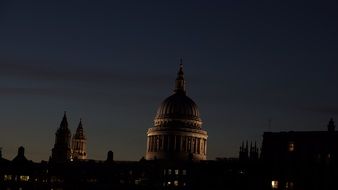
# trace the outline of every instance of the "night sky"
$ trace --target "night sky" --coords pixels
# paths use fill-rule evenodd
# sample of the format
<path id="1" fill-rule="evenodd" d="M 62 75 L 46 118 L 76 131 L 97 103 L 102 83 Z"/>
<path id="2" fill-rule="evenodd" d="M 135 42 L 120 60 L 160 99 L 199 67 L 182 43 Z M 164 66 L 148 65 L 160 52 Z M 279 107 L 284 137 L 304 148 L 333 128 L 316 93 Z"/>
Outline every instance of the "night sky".
<path id="1" fill-rule="evenodd" d="M 89 159 L 104 160 L 109 150 L 113 150 L 116 160 L 139 160 L 146 152 L 146 131 L 152 124 L 157 108 L 164 99 L 173 93 L 174 83 L 179 65 L 179 60 L 182 56 L 187 84 L 187 94 L 198 104 L 203 122 L 203 128 L 208 131 L 208 159 L 219 157 L 237 157 L 240 144 L 244 140 L 261 142 L 263 131 L 324 130 L 331 116 L 338 122 L 338 1 L 270 1 L 208 0 L 132 1 L 30 1 L 2 0 L 0 5 L 0 144 L 5 158 L 12 159 L 21 145 L 26 148 L 26 157 L 35 161 L 48 160 L 54 143 L 56 130 L 60 124 L 64 111 L 67 111 L 70 128 L 73 134 L 81 117 L 88 142 Z"/>

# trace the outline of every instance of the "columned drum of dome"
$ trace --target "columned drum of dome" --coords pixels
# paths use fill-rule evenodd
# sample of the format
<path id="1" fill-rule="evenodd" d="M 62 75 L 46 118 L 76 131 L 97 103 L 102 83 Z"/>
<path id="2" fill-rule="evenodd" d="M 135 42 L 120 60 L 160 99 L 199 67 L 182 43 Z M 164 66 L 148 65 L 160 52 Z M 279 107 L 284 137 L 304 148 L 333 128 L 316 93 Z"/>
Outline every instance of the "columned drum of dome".
<path id="1" fill-rule="evenodd" d="M 148 129 L 147 136 L 147 144 L 146 159 L 149 160 L 155 159 L 176 160 L 186 160 L 190 159 L 197 160 L 206 160 L 207 150 L 207 132 L 202 129 L 202 122 L 198 108 L 194 101 L 186 95 L 183 67 L 181 63 L 175 85 L 174 94 L 164 100 L 158 109 L 154 121 L 154 127 Z"/>

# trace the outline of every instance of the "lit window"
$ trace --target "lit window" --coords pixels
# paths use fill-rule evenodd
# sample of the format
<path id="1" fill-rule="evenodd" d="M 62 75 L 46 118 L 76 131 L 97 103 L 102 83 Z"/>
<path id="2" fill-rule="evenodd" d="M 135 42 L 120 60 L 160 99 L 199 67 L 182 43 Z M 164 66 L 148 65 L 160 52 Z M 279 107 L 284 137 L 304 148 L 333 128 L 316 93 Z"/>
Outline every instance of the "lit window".
<path id="1" fill-rule="evenodd" d="M 294 142 L 289 142 L 288 145 L 288 150 L 289 152 L 293 152 L 295 150 L 295 146 Z"/>
<path id="2" fill-rule="evenodd" d="M 178 186 L 179 184 L 178 180 L 175 180 L 174 182 L 174 186 Z"/>
<path id="3" fill-rule="evenodd" d="M 4 181 L 8 181 L 12 180 L 12 175 L 4 175 Z"/>
<path id="4" fill-rule="evenodd" d="M 20 176 L 20 181 L 29 181 L 29 176 Z"/>
<path id="5" fill-rule="evenodd" d="M 171 183 L 171 181 L 166 182 L 168 183 L 169 186 Z"/>
<path id="6" fill-rule="evenodd" d="M 87 181 L 89 183 L 96 183 L 97 181 L 97 179 L 95 178 L 88 178 Z"/>
<path id="7" fill-rule="evenodd" d="M 171 175 L 171 169 L 168 169 L 168 175 Z"/>
<path id="8" fill-rule="evenodd" d="M 272 189 L 278 189 L 278 181 L 277 180 L 273 180 L 272 179 L 271 184 Z"/>
<path id="9" fill-rule="evenodd" d="M 51 176 L 50 181 L 52 183 L 62 182 L 61 181 L 61 179 L 59 177 L 55 176 Z"/>
<path id="10" fill-rule="evenodd" d="M 175 175 L 178 175 L 179 174 L 179 170 L 177 168 L 175 171 Z"/>
<path id="11" fill-rule="evenodd" d="M 186 170 L 182 170 L 182 174 L 185 175 L 187 175 L 187 171 Z"/>

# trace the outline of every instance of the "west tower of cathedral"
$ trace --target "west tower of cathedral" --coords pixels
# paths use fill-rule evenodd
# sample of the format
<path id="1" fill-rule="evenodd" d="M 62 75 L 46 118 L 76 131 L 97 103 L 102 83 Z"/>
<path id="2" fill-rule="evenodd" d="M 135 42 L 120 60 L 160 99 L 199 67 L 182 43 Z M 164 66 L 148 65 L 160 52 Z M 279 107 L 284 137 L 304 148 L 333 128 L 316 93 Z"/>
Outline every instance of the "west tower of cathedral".
<path id="1" fill-rule="evenodd" d="M 86 138 L 84 134 L 82 123 L 82 120 L 80 120 L 80 121 L 75 134 L 74 135 L 72 139 L 72 158 L 75 160 L 84 160 L 87 158 L 86 147 Z"/>
<path id="2" fill-rule="evenodd" d="M 70 143 L 71 133 L 68 127 L 68 123 L 66 113 L 64 113 L 64 115 L 59 128 L 58 128 L 56 133 L 55 134 L 55 142 L 54 147 L 52 150 L 52 152 L 51 161 L 56 162 L 66 162 L 70 160 L 71 160 L 71 148 Z"/>

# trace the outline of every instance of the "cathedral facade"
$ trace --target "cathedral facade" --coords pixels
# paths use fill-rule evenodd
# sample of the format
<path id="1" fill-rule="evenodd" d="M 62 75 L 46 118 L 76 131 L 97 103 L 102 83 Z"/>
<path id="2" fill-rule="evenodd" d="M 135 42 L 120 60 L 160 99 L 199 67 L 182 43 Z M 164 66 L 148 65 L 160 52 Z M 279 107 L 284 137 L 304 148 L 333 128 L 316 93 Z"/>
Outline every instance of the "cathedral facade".
<path id="1" fill-rule="evenodd" d="M 67 117 L 65 112 L 62 120 L 60 126 L 55 134 L 55 142 L 54 147 L 52 150 L 51 161 L 54 162 L 60 162 L 58 163 L 67 162 L 73 160 L 84 160 L 87 158 L 86 147 L 86 140 L 83 129 L 82 123 L 81 119 L 74 136 L 71 140 L 71 133 L 68 127 L 68 122 Z"/>
<path id="2" fill-rule="evenodd" d="M 157 111 L 154 121 L 154 126 L 147 131 L 147 141 L 146 160 L 152 160 L 156 159 L 165 160 L 206 160 L 207 154 L 207 132 L 202 129 L 202 122 L 198 108 L 194 101 L 186 95 L 185 82 L 183 69 L 183 65 L 181 63 L 176 79 L 174 93 L 163 101 Z"/>

